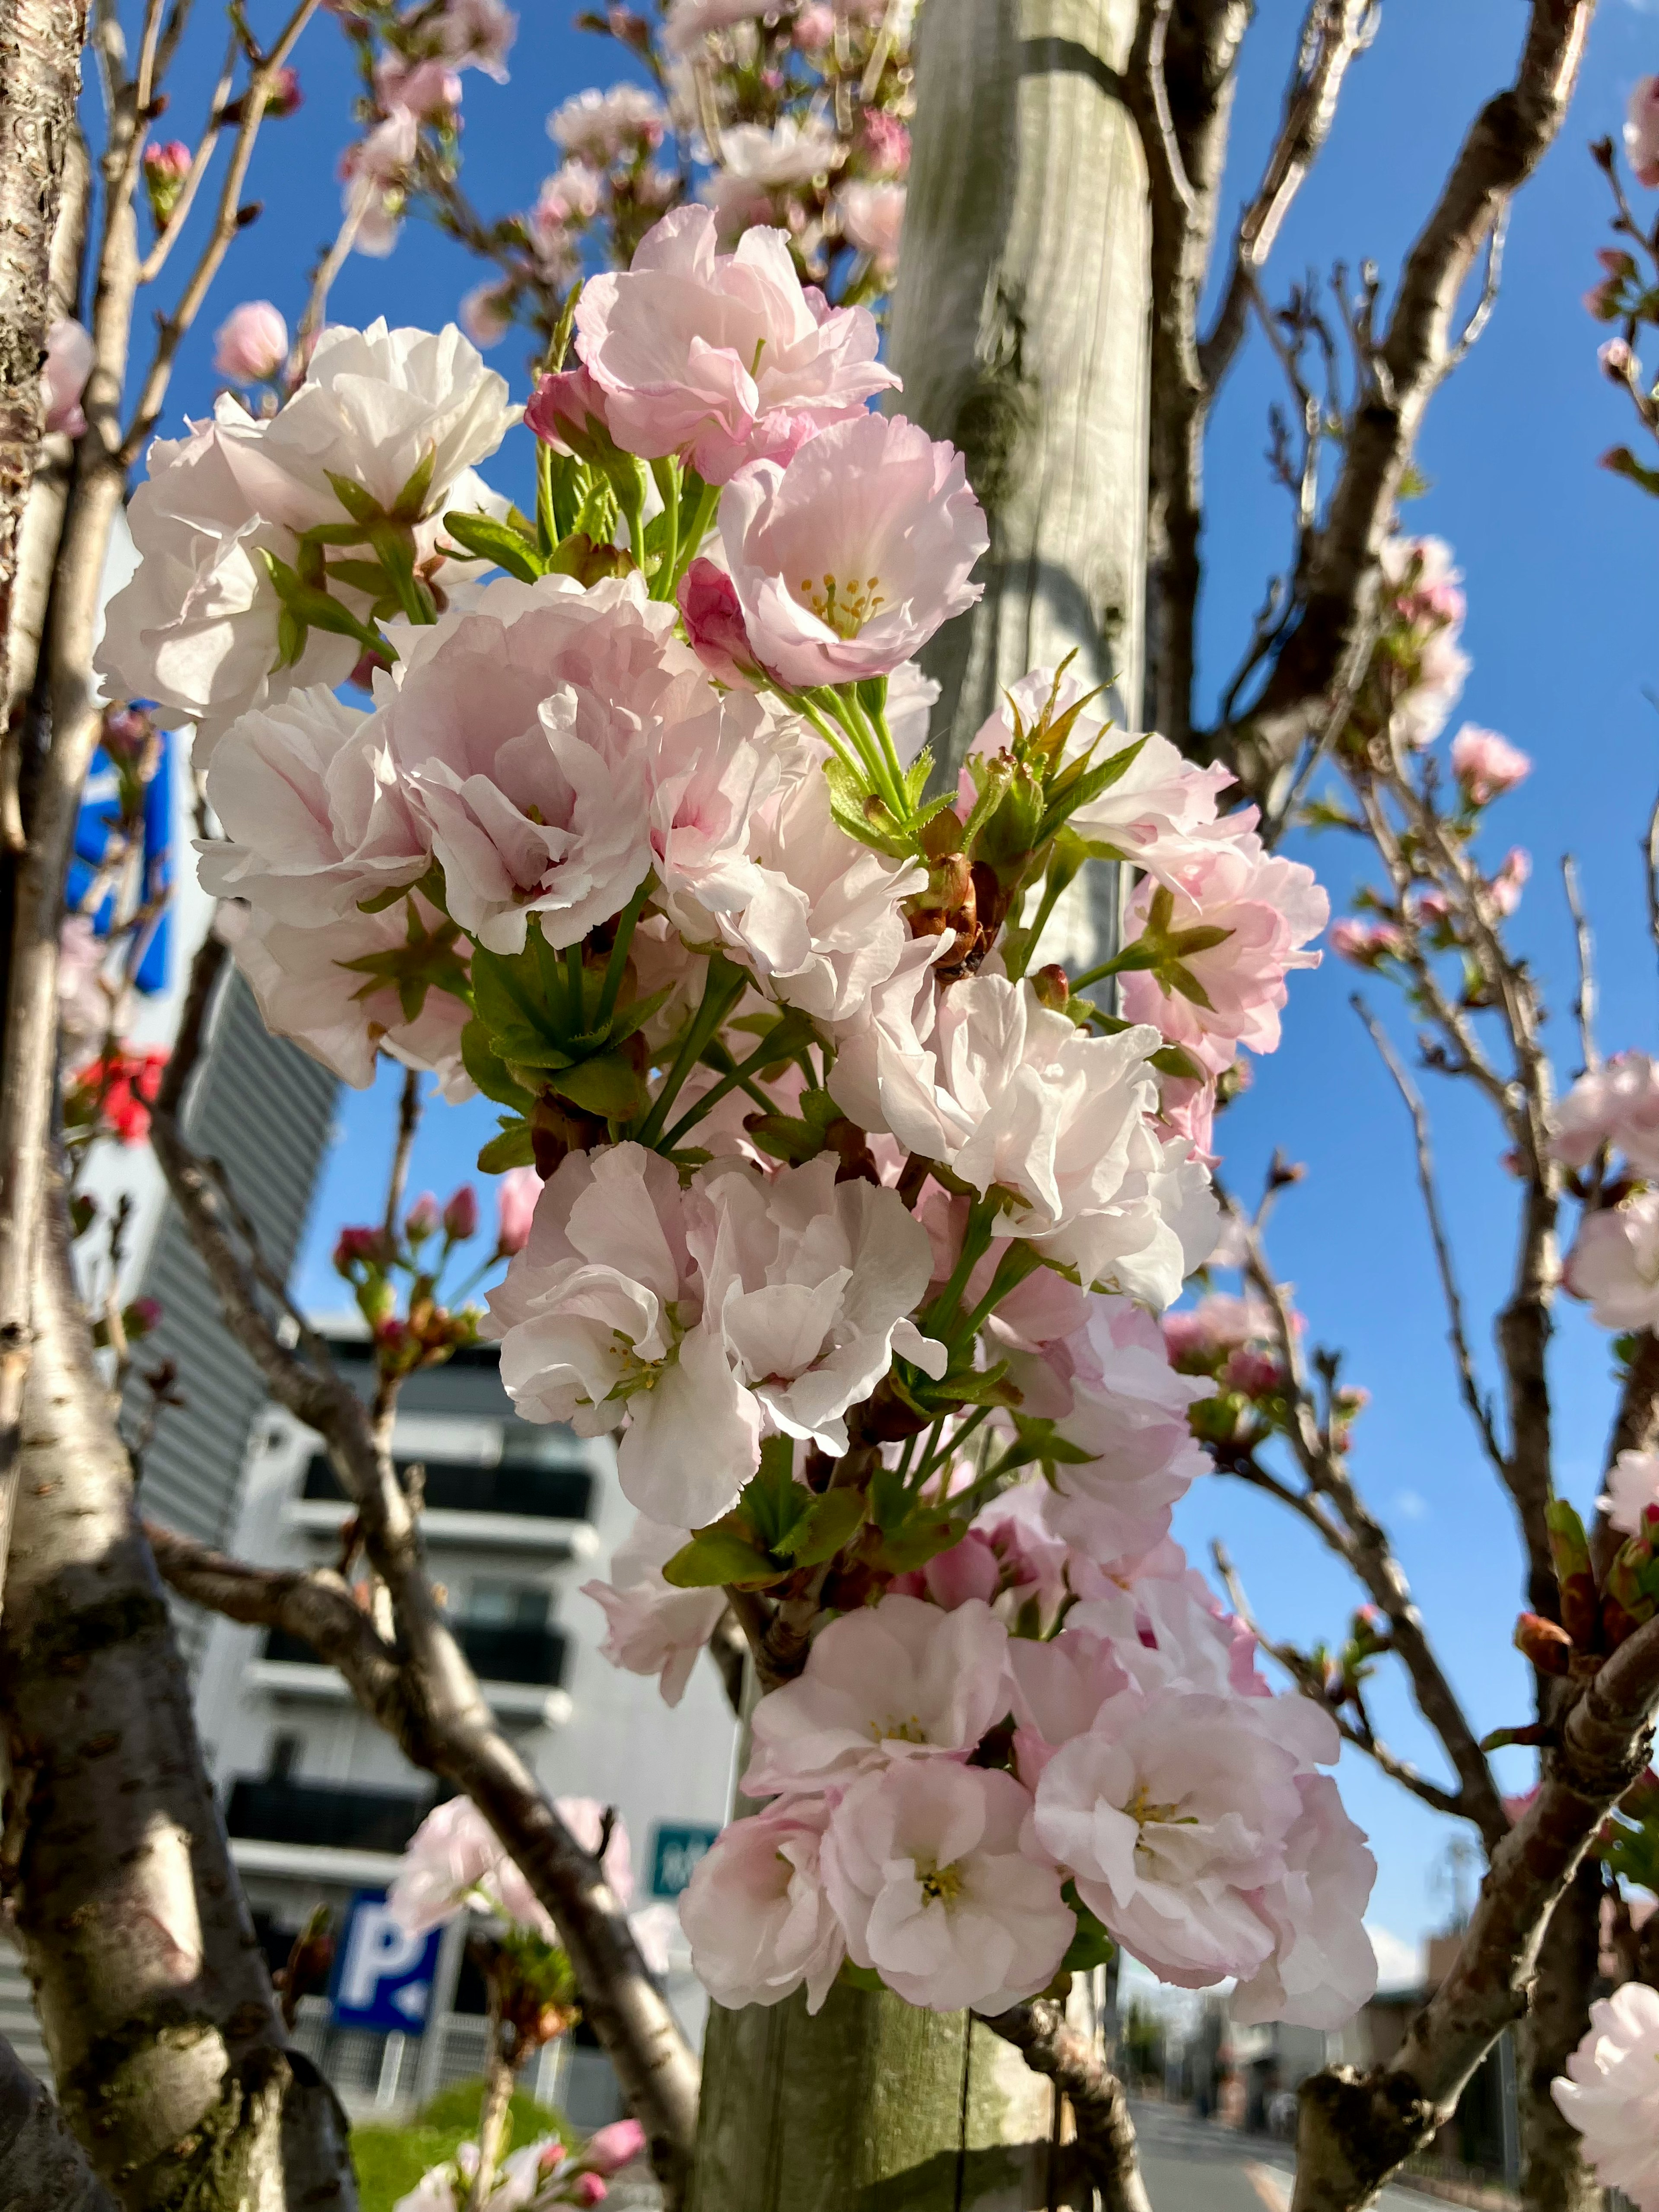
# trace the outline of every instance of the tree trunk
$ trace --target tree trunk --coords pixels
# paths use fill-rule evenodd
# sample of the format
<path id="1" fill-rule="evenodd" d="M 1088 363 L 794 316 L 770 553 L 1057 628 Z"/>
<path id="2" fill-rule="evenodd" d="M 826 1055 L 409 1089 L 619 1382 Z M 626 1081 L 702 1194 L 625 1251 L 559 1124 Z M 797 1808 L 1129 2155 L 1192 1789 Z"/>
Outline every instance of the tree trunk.
<path id="1" fill-rule="evenodd" d="M 921 9 L 918 36 L 918 109 L 893 322 L 891 354 L 905 383 L 894 407 L 961 448 L 991 529 L 981 604 L 939 633 L 923 660 L 944 689 L 933 721 L 936 748 L 954 763 L 1016 678 L 1076 651 L 1076 673 L 1100 685 L 1121 727 L 1140 728 L 1147 498 L 1150 223 L 1145 156 L 1121 89 L 1138 12 L 1131 0 L 953 0 Z M 1049 956 L 1093 963 L 1116 945 L 1116 871 L 1094 867 L 1066 895 L 1044 946 Z"/>
<path id="2" fill-rule="evenodd" d="M 1012 2048 L 967 2015 L 924 2013 L 889 1995 L 836 1985 L 816 2019 L 806 2014 L 804 1992 L 774 2008 L 712 2008 L 705 2048 L 696 2164 L 688 2212 L 1048 2212 L 1088 2201 L 1064 2189 L 1051 2093 Z"/>
<path id="3" fill-rule="evenodd" d="M 0 0 L 0 699 L 8 695 L 5 658 L 18 531 L 42 430 L 40 374 L 51 314 L 48 272 L 65 150 L 74 131 L 79 56 L 85 33 L 86 0 Z"/>
<path id="4" fill-rule="evenodd" d="M 16 1927 L 67 2119 L 128 2212 L 349 2212 L 356 2200 L 337 2104 L 312 2069 L 286 2057 L 283 2027 L 201 1759 L 185 1677 L 161 1583 L 134 1515 L 131 1473 L 70 1273 L 61 1186 L 52 1182 L 34 1282 L 36 1344 L 27 1384 L 21 1468 L 0 1633 L 0 1704 L 5 1712 L 9 1771 L 3 1856 Z M 285 2185 L 285 2153 L 296 2170 Z"/>
<path id="5" fill-rule="evenodd" d="M 1593 1859 L 1581 1869 L 1555 1910 L 1540 1948 L 1528 2013 L 1517 2031 L 1523 2203 L 1528 2212 L 1601 2212 L 1602 2196 L 1582 2157 L 1582 2139 L 1560 2112 L 1550 2094 L 1551 2081 L 1565 2072 L 1565 2059 L 1583 2039 L 1597 1978 L 1602 1878 L 1601 1864 Z"/>
<path id="6" fill-rule="evenodd" d="M 1108 684 L 1118 722 L 1139 726 L 1146 544 L 1150 235 L 1144 155 L 1121 91 L 1137 14 L 1132 0 L 934 0 L 920 15 L 917 113 L 893 326 L 893 358 L 906 383 L 894 409 L 960 447 L 991 526 L 981 605 L 941 631 L 924 660 L 942 687 L 933 735 L 942 759 L 957 761 L 1009 683 L 1075 650 L 1085 682 Z M 776 2008 L 713 2009 L 705 2055 L 693 2212 L 1024 2212 L 1087 2201 L 1066 2191 L 1051 2091 L 1010 2046 L 965 2016 L 925 2014 L 890 1996 L 837 1987 L 815 2021 L 799 1995 Z M 1091 867 L 1063 901 L 1044 943 L 1048 956 L 1091 964 L 1116 945 L 1117 871 Z"/>
<path id="7" fill-rule="evenodd" d="M 70 2132 L 61 2112 L 47 2091 L 24 2066 L 9 2044 L 0 2039 L 0 2203 L 7 2212 L 116 2212 L 115 2202 L 90 2168 L 85 2152 Z"/>

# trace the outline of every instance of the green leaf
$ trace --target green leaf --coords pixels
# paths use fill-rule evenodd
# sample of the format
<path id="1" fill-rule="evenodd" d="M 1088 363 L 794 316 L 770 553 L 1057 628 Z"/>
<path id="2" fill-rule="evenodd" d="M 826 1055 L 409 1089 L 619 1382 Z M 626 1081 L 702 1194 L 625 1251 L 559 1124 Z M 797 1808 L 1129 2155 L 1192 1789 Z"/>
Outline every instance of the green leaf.
<path id="1" fill-rule="evenodd" d="M 611 1121 L 626 1121 L 635 1117 L 642 1102 L 640 1081 L 635 1068 L 618 1054 L 605 1054 L 589 1058 L 550 1076 L 548 1087 L 591 1113 Z"/>
<path id="2" fill-rule="evenodd" d="M 696 1589 L 735 1584 L 741 1587 L 762 1587 L 787 1578 L 788 1570 L 779 1570 L 768 1555 L 721 1522 L 699 1532 L 660 1569 L 665 1581 L 678 1588 Z"/>
<path id="3" fill-rule="evenodd" d="M 355 523 L 365 526 L 383 520 L 383 511 L 373 495 L 349 477 L 331 470 L 325 472 L 338 501 Z"/>
<path id="4" fill-rule="evenodd" d="M 833 1558 L 851 1539 L 865 1518 L 865 1499 L 856 1489 L 832 1489 L 815 1499 L 803 1516 L 773 1547 L 800 1567 L 821 1564 Z"/>
<path id="5" fill-rule="evenodd" d="M 937 1508 L 927 1508 L 897 1530 L 882 1534 L 878 1563 L 891 1573 L 908 1572 L 925 1565 L 930 1559 L 959 1543 L 966 1533 L 968 1523 L 959 1517 L 941 1516 Z"/>
<path id="6" fill-rule="evenodd" d="M 434 442 L 428 446 L 422 459 L 400 489 L 389 514 L 389 520 L 398 523 L 412 524 L 422 519 L 434 471 L 436 448 Z"/>
<path id="7" fill-rule="evenodd" d="M 763 1443 L 760 1468 L 744 1488 L 732 1513 L 770 1553 L 780 1550 L 791 1531 L 804 1519 L 813 1504 L 813 1494 L 793 1480 L 793 1440 L 787 1437 L 773 1437 Z"/>
<path id="8" fill-rule="evenodd" d="M 1161 1073 L 1176 1079 L 1188 1080 L 1206 1080 L 1207 1073 L 1184 1048 L 1177 1045 L 1166 1045 L 1148 1055 L 1148 1063 Z"/>
<path id="9" fill-rule="evenodd" d="M 526 1114 L 534 1103 L 533 1094 L 511 1079 L 505 1063 L 493 1048 L 488 1022 L 477 1017 L 464 1026 L 461 1039 L 463 1066 L 478 1090 L 491 1099 Z"/>
<path id="10" fill-rule="evenodd" d="M 328 581 L 337 581 L 349 588 L 362 592 L 377 601 L 393 590 L 392 580 L 378 562 L 347 559 L 326 564 L 324 575 Z"/>
<path id="11" fill-rule="evenodd" d="M 522 1118 L 508 1120 L 504 1117 L 501 1133 L 483 1145 L 477 1156 L 477 1167 L 481 1173 L 495 1174 L 534 1163 L 532 1123 Z"/>
<path id="12" fill-rule="evenodd" d="M 458 511 L 445 514 L 443 528 L 456 544 L 476 559 L 489 561 L 521 581 L 534 582 L 544 571 L 544 565 L 534 545 L 507 524 L 486 514 Z"/>
<path id="13" fill-rule="evenodd" d="M 1079 1896 L 1074 1881 L 1068 1880 L 1062 1887 L 1062 1898 L 1077 1917 L 1077 1930 L 1061 1961 L 1060 1972 L 1085 1972 L 1109 1962 L 1117 1948 L 1103 1923 Z"/>

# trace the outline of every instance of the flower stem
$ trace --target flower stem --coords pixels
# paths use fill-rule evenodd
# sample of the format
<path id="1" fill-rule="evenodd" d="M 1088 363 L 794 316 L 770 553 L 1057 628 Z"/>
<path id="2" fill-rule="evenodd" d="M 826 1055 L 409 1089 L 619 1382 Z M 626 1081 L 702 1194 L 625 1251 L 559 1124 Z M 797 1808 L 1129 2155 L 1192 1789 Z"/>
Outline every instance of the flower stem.
<path id="1" fill-rule="evenodd" d="M 749 1079 L 769 1058 L 776 1059 L 776 1049 L 769 1038 L 764 1038 L 745 1060 L 737 1064 L 693 1103 L 668 1132 L 663 1141 L 665 1150 L 673 1151 L 684 1136 L 724 1097 L 738 1086 L 750 1088 Z M 769 1098 L 765 1101 L 768 1110 L 775 1110 L 774 1103 Z"/>
<path id="2" fill-rule="evenodd" d="M 664 597 L 672 597 L 675 587 L 698 554 L 717 513 L 720 488 L 703 483 L 690 471 L 686 471 L 685 489 L 690 495 L 690 518 L 682 531 L 675 556 L 671 586 Z"/>
<path id="3" fill-rule="evenodd" d="M 981 1200 L 971 1204 L 959 1258 L 943 1291 L 931 1304 L 919 1323 L 925 1334 L 953 1338 L 962 1332 L 957 1323 L 962 1297 L 975 1266 L 989 1248 L 994 1218 L 994 1209 Z"/>
<path id="4" fill-rule="evenodd" d="M 595 1030 L 602 1030 L 613 1014 L 625 969 L 637 921 L 644 905 L 656 884 L 654 872 L 647 872 L 618 917 L 616 936 L 608 957 L 594 1023 Z"/>
<path id="5" fill-rule="evenodd" d="M 1040 1255 L 1030 1246 L 1016 1240 L 1009 1244 L 1000 1258 L 988 1291 L 963 1323 L 963 1334 L 970 1337 L 976 1334 L 1000 1302 L 1042 1264 Z"/>
<path id="6" fill-rule="evenodd" d="M 671 457 L 652 461 L 652 473 L 664 503 L 666 530 L 663 555 L 656 575 L 650 581 L 648 596 L 659 600 L 671 599 L 678 576 L 681 495 L 681 476 L 678 464 Z"/>
<path id="7" fill-rule="evenodd" d="M 748 974 L 717 951 L 711 954 L 702 998 L 646 1121 L 634 1134 L 635 1141 L 652 1149 L 658 1146 L 671 1105 L 693 1068 L 749 983 Z"/>

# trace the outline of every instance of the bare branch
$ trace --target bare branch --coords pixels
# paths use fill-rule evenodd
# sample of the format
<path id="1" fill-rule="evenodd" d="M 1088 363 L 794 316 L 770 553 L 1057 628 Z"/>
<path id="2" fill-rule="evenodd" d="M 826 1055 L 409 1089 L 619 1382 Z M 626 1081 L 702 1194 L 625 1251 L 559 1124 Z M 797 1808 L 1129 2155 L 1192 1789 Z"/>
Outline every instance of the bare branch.
<path id="1" fill-rule="evenodd" d="M 151 1140 L 176 1205 L 216 1287 L 228 1328 L 264 1375 L 276 1401 L 321 1435 L 357 1513 L 364 1553 L 388 1594 L 397 1634 L 397 1694 L 372 1707 L 412 1762 L 439 1774 L 474 1799 L 554 1919 L 579 1981 L 586 2014 L 611 2057 L 631 2106 L 646 2129 L 659 2171 L 676 2201 L 688 2172 L 696 2123 L 696 2068 L 671 2012 L 645 1966 L 623 1907 L 493 1721 L 475 1678 L 447 1622 L 424 1567 L 416 1509 L 365 1405 L 334 1370 L 313 1337 L 310 1364 L 283 1346 L 258 1288 L 258 1274 L 234 1229 L 222 1184 L 183 1141 L 177 1116 L 201 1040 L 214 980 L 226 958 L 223 945 L 211 933 L 198 951 L 174 1054 L 152 1114 Z M 342 1670 L 367 1665 L 370 1649 L 343 1646 Z M 250 1583 L 234 1583 L 249 1603 Z M 307 1602 L 320 1601 L 314 1583 Z"/>
<path id="2" fill-rule="evenodd" d="M 1659 950 L 1659 797 L 1656 797 L 1650 815 L 1643 844 L 1644 868 L 1644 887 L 1650 932 L 1656 950 Z"/>
<path id="3" fill-rule="evenodd" d="M 1281 123 L 1259 187 L 1240 221 L 1227 287 L 1211 331 L 1198 349 L 1206 391 L 1212 399 L 1229 369 L 1244 336 L 1253 286 L 1269 258 L 1283 221 L 1329 136 L 1347 68 L 1370 45 L 1380 18 L 1380 0 L 1310 0 L 1299 40 L 1297 64 L 1286 89 Z"/>
<path id="4" fill-rule="evenodd" d="M 389 1176 L 383 1225 L 388 1243 L 395 1237 L 406 1183 L 410 1155 L 422 1116 L 421 1071 L 413 1067 L 405 1068 L 400 1096 L 397 1131 Z"/>
<path id="5" fill-rule="evenodd" d="M 1595 1037 L 1596 1004 L 1593 937 L 1582 903 L 1576 862 L 1571 854 L 1564 854 L 1560 865 L 1565 893 L 1574 929 L 1577 972 L 1577 986 L 1572 1009 L 1579 1033 L 1583 1072 L 1595 1072 L 1601 1062 Z"/>
<path id="6" fill-rule="evenodd" d="M 1510 209 L 1506 204 L 1495 217 L 1487 240 L 1486 268 L 1481 293 L 1460 337 L 1449 352 L 1443 374 L 1449 374 L 1462 362 L 1483 333 L 1494 311 L 1501 284 L 1504 251 L 1506 241 Z"/>
<path id="7" fill-rule="evenodd" d="M 1062 2005 L 1050 1999 L 1038 1998 L 984 2019 L 986 2027 L 1019 2050 L 1030 2068 L 1048 2078 L 1069 2101 L 1074 2118 L 1085 2175 L 1099 2194 L 1103 2212 L 1152 2212 L 1139 2170 L 1134 2130 L 1121 2084 L 1098 2058 L 1087 2039 L 1067 2023 Z"/>
<path id="8" fill-rule="evenodd" d="M 1259 1646 L 1290 1675 L 1298 1692 L 1330 1717 L 1344 1741 L 1369 1756 L 1382 1772 L 1435 1811 L 1453 1817 L 1468 1817 L 1462 1796 L 1430 1781 L 1377 1738 L 1356 1692 L 1355 1703 L 1361 1717 L 1358 1725 L 1348 1719 L 1344 1710 L 1328 1695 L 1316 1668 L 1295 1647 L 1270 1640 L 1254 1616 L 1236 1569 L 1221 1542 L 1214 1540 L 1211 1547 L 1215 1566 L 1237 1616 L 1249 1631 Z"/>
<path id="9" fill-rule="evenodd" d="M 1410 1115 L 1413 1130 L 1417 1176 L 1428 1223 L 1449 1322 L 1449 1336 L 1462 1398 L 1488 1458 L 1501 1480 L 1507 1478 L 1507 1461 L 1492 1421 L 1490 1405 L 1481 1394 L 1468 1340 L 1464 1309 L 1449 1239 L 1440 1204 L 1435 1175 L 1429 1119 L 1423 1099 L 1395 1053 L 1388 1036 L 1360 994 L 1355 992 L 1349 1000 L 1367 1030 Z"/>
<path id="10" fill-rule="evenodd" d="M 1392 2064 L 1363 2077 L 1339 2066 L 1313 2077 L 1304 2087 L 1293 2212 L 1360 2212 L 1383 2181 L 1449 2118 L 1463 2087 L 1502 2030 L 1525 2014 L 1539 1950 L 1549 1919 L 1607 1814 L 1646 1766 L 1652 1749 L 1654 1706 L 1659 1700 L 1659 1620 L 1636 1631 L 1575 1695 L 1560 1726 L 1559 1744 L 1534 1801 L 1508 1834 L 1499 1839 L 1454 1966 L 1413 2023 Z"/>
<path id="11" fill-rule="evenodd" d="M 1170 102 L 1165 64 L 1169 25 L 1175 0 L 1153 0 L 1147 50 L 1146 76 L 1156 126 L 1156 144 L 1160 158 L 1164 184 L 1189 218 L 1195 213 L 1197 200 L 1177 142 Z"/>
<path id="12" fill-rule="evenodd" d="M 210 98 L 208 121 L 193 152 L 191 166 L 166 223 L 138 270 L 137 282 L 141 286 L 152 282 L 159 275 L 185 227 L 223 127 L 223 112 L 230 95 L 240 43 L 233 31 L 219 80 Z"/>
<path id="13" fill-rule="evenodd" d="M 1532 0 L 1522 54 L 1513 82 L 1486 104 L 1470 127 L 1434 209 L 1407 258 L 1370 389 L 1351 421 L 1345 457 L 1324 524 L 1296 581 L 1300 617 L 1244 729 L 1216 732 L 1218 749 L 1236 755 L 1244 781 L 1265 790 L 1300 748 L 1333 687 L 1352 679 L 1370 657 L 1374 635 L 1377 560 L 1424 412 L 1459 354 L 1450 327 L 1468 276 L 1511 204 L 1559 132 L 1574 88 L 1595 0 Z"/>

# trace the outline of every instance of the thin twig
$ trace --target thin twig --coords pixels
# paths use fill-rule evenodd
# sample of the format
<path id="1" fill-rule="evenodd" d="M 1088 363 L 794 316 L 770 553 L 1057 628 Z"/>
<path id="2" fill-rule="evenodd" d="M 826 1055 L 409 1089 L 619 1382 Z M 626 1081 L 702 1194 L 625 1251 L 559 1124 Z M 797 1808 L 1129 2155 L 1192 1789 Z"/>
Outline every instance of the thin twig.
<path id="1" fill-rule="evenodd" d="M 1507 1459 L 1493 1424 L 1491 1407 L 1480 1391 L 1468 1334 L 1465 1312 L 1449 1234 L 1440 1202 L 1434 1166 L 1430 1121 L 1423 1098 L 1395 1051 L 1392 1043 L 1360 994 L 1353 993 L 1349 1001 L 1368 1031 L 1406 1107 L 1413 1125 L 1417 1177 L 1430 1231 L 1449 1323 L 1449 1335 L 1462 1396 L 1491 1463 L 1502 1480 L 1507 1475 Z"/>
<path id="2" fill-rule="evenodd" d="M 1194 211 L 1197 201 L 1184 164 L 1171 113 L 1164 65 L 1169 24 L 1175 0 L 1154 0 L 1147 63 L 1148 79 L 1157 125 L 1158 140 L 1168 185 L 1189 218 Z"/>
<path id="3" fill-rule="evenodd" d="M 137 281 L 140 287 L 155 280 L 184 228 L 223 127 L 223 112 L 233 86 L 235 64 L 240 51 L 240 43 L 233 32 L 221 74 L 211 97 L 208 122 L 192 155 L 191 163 L 168 219 L 138 270 Z"/>
<path id="4" fill-rule="evenodd" d="M 388 1244 L 395 1239 L 414 1141 L 419 1127 L 422 1114 L 421 1072 L 414 1067 L 406 1068 L 401 1089 L 397 1132 L 390 1170 L 383 1220 L 384 1231 Z"/>
<path id="5" fill-rule="evenodd" d="M 1595 1037 L 1596 1004 L 1593 937 L 1582 902 L 1576 863 L 1571 854 L 1564 854 L 1560 865 L 1565 893 L 1574 929 L 1577 969 L 1577 987 L 1572 1009 L 1578 1029 L 1583 1071 L 1589 1073 L 1599 1068 L 1600 1060 Z"/>
<path id="6" fill-rule="evenodd" d="M 1461 336 L 1449 351 L 1444 373 L 1449 374 L 1459 367 L 1486 330 L 1497 302 L 1500 287 L 1510 211 L 1508 204 L 1503 204 L 1494 218 L 1487 242 L 1486 265 L 1481 293 Z"/>

